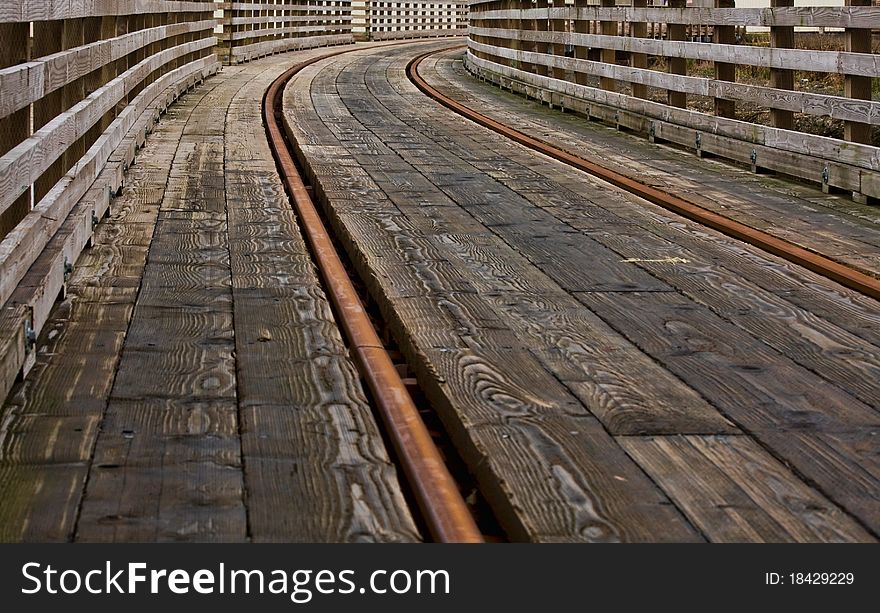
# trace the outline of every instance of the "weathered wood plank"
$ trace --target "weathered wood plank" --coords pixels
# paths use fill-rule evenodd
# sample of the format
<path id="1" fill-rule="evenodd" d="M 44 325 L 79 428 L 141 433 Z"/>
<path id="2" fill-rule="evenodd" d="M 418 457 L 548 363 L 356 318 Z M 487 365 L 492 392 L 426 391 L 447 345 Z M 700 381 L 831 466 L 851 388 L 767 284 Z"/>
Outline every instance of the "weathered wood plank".
<path id="1" fill-rule="evenodd" d="M 78 0 L 74 2 L 67 0 L 0 0 L 0 21 L 5 22 L 63 20 L 108 15 L 134 15 L 150 13 L 201 13 L 212 11 L 212 7 L 198 1 L 160 0 L 116 0 L 109 2 L 102 0 Z"/>
<path id="2" fill-rule="evenodd" d="M 157 155 L 149 166 L 151 172 L 131 172 L 127 178 L 128 190 L 114 202 L 115 212 L 110 220 L 97 226 L 93 239 L 94 247 L 83 252 L 72 272 L 67 298 L 50 314 L 36 348 L 37 363 L 26 378 L 15 388 L 2 409 L 9 436 L 0 457 L 0 471 L 9 476 L 0 482 L 0 495 L 5 500 L 15 500 L 15 504 L 3 505 L 3 540 L 67 541 L 76 538 L 76 519 L 91 461 L 100 422 L 111 390 L 147 254 L 146 248 L 158 213 L 149 198 L 141 197 L 140 188 L 148 193 L 163 189 L 171 163 Z M 172 124 L 162 122 L 143 152 L 144 157 L 174 142 L 179 135 Z M 128 220 L 136 215 L 143 221 L 129 225 Z M 17 480 L 27 477 L 27 486 Z"/>
<path id="3" fill-rule="evenodd" d="M 616 7 L 581 6 L 577 7 L 485 10 L 473 9 L 470 14 L 471 20 L 563 19 L 601 21 L 664 23 L 747 26 L 795 26 L 880 28 L 880 12 L 877 8 L 828 6 L 817 7 L 729 8 L 684 7 L 680 8 L 664 7 Z"/>
<path id="4" fill-rule="evenodd" d="M 876 423 L 877 412 L 792 363 L 790 359 L 770 350 L 690 301 L 669 293 L 644 294 L 624 293 L 613 294 L 579 294 L 580 299 L 604 319 L 625 333 L 629 339 L 707 397 L 738 425 L 761 441 L 817 485 L 825 495 L 875 530 L 880 520 L 875 492 L 880 482 L 880 471 L 876 458 L 877 443 L 861 439 L 861 434 Z"/>
<path id="5" fill-rule="evenodd" d="M 9 235 L 0 244 L 0 301 L 5 301 L 19 281 L 58 228 L 76 203 L 86 192 L 112 153 L 123 141 L 123 137 L 137 122 L 149 105 L 164 91 L 180 80 L 194 82 L 195 77 L 201 77 L 208 72 L 216 72 L 218 65 L 213 60 L 201 59 L 167 73 L 145 88 L 116 118 L 110 126 L 74 167 Z M 134 143 L 130 142 L 130 154 L 133 158 Z"/>
<path id="6" fill-rule="evenodd" d="M 472 284 L 475 275 L 450 260 L 442 244 L 431 241 L 387 199 L 369 199 L 370 213 L 359 200 L 343 198 L 335 183 L 345 183 L 335 171 L 324 177 L 332 162 L 311 163 L 311 171 L 327 196 L 336 193 L 330 213 L 344 243 L 381 307 L 433 404 L 439 409 L 458 446 L 472 467 L 511 536 L 521 540 L 631 540 L 656 539 L 691 540 L 698 538 L 674 511 L 670 514 L 652 486 L 628 460 L 604 428 L 554 376 L 548 372 L 499 319 Z M 359 152 L 364 125 L 390 136 L 384 143 L 368 145 L 379 152 L 390 149 L 425 162 L 432 144 L 381 109 L 388 104 L 394 113 L 394 92 L 377 103 L 373 83 L 378 87 L 388 63 L 368 56 L 355 62 L 348 58 L 326 63 L 331 67 L 318 74 L 314 87 L 335 83 L 347 108 L 336 106 L 332 113 L 291 106 L 299 127 L 313 135 L 307 124 L 333 121 L 337 140 L 325 144 L 348 147 L 351 153 Z M 432 176 L 428 182 L 403 166 L 410 178 L 372 168 L 390 187 L 404 180 L 414 196 L 428 195 L 419 189 L 435 182 L 445 183 L 432 189 L 446 191 L 455 179 Z M 299 77 L 289 91 L 310 86 L 312 75 Z M 356 81 L 368 74 L 370 97 L 364 96 Z M 624 478 L 630 488 L 622 488 L 612 474 Z M 666 532 L 656 530 L 657 522 L 663 522 Z"/>
<path id="7" fill-rule="evenodd" d="M 666 57 L 683 58 L 786 69 L 801 69 L 808 65 L 813 72 L 842 73 L 867 76 L 877 76 L 878 65 L 870 53 L 858 53 L 809 49 L 776 48 L 741 45 L 615 36 L 569 32 L 554 32 L 517 29 L 491 28 L 472 26 L 470 30 L 471 34 L 501 39 L 507 43 L 514 41 L 534 41 L 608 49 Z M 496 49 L 503 48 L 497 45 L 485 45 Z M 529 56 L 523 51 L 520 56 L 525 59 Z M 590 64 L 578 62 L 585 66 Z"/>
<path id="8" fill-rule="evenodd" d="M 790 153 L 813 156 L 827 160 L 830 165 L 836 160 L 868 170 L 876 171 L 880 166 L 880 161 L 875 148 L 803 133 L 792 133 L 782 130 L 719 117 L 714 117 L 685 109 L 676 109 L 664 105 L 619 94 L 535 75 L 468 54 L 468 62 L 482 69 L 540 87 L 591 102 L 646 116 L 655 119 L 655 123 L 675 124 L 689 129 L 745 141 L 753 144 L 781 149 Z M 577 105 L 567 102 L 566 107 L 577 109 Z M 687 143 L 692 144 L 693 138 Z"/>
<path id="9" fill-rule="evenodd" d="M 449 61 L 460 55 L 456 52 L 434 65 L 423 63 L 421 72 L 432 84 L 470 105 L 577 154 L 598 160 L 622 173 L 665 189 L 706 207 L 819 251 L 834 254 L 849 263 L 853 257 L 847 253 L 876 253 L 876 222 L 864 217 L 870 210 L 852 203 L 843 207 L 840 199 L 791 182 L 760 176 L 710 161 L 701 162 L 668 148 L 655 146 L 568 114 L 554 114 L 536 105 L 467 79 L 459 62 Z M 612 197 L 597 200 L 594 196 L 607 193 L 600 189 L 592 189 L 588 200 L 580 188 L 537 203 L 573 227 L 589 232 L 632 234 L 632 223 L 656 233 L 662 229 L 675 229 L 668 240 L 692 252 L 706 252 L 699 260 L 723 262 L 725 267 L 788 302 L 876 345 L 880 339 L 873 331 L 880 328 L 873 302 L 842 289 L 832 290 L 811 275 L 805 290 L 801 272 L 784 262 L 770 263 L 744 248 L 728 242 L 712 240 L 703 232 L 686 230 L 688 225 L 669 225 L 663 218 L 642 208 L 642 214 L 634 216 L 626 201 L 614 209 L 617 217 L 596 216 L 598 205 L 608 208 Z M 486 168 L 500 178 L 517 175 L 516 170 L 506 171 L 502 162 L 493 160 Z M 880 271 L 865 261 L 866 271 Z M 667 247 L 654 245 L 665 253 Z M 785 227 L 778 224 L 784 217 Z"/>
<path id="10" fill-rule="evenodd" d="M 5 116 L 86 75 L 137 50 L 171 37 L 207 30 L 213 30 L 215 20 L 203 20 L 154 27 L 87 44 L 5 68 L 0 73 L 0 117 Z"/>
<path id="11" fill-rule="evenodd" d="M 714 542 L 762 541 L 767 542 L 793 541 L 798 542 L 874 542 L 875 538 L 838 507 L 806 486 L 786 467 L 748 437 L 740 436 L 703 437 L 699 436 L 672 437 L 626 438 L 621 441 L 626 451 L 637 459 L 686 514 Z"/>

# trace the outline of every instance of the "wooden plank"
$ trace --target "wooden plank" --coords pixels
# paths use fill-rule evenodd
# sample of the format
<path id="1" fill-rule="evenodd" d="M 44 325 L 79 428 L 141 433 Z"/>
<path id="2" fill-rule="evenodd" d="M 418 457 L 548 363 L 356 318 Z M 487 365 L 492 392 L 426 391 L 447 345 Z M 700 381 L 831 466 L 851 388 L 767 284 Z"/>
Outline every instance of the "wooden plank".
<path id="1" fill-rule="evenodd" d="M 41 57 L 11 67 L 0 72 L 0 117 L 18 110 L 77 79 L 82 77 L 141 48 L 174 36 L 213 29 L 214 20 L 204 20 L 157 27 L 107 38 Z"/>
<path id="2" fill-rule="evenodd" d="M 157 214 L 154 198 L 165 186 L 172 158 L 154 155 L 177 140 L 182 124 L 164 123 L 157 128 L 142 154 L 150 161 L 141 160 L 139 166 L 128 175 L 126 192 L 115 201 L 113 219 L 98 226 L 94 239 L 96 247 L 85 252 L 74 269 L 67 298 L 52 315 L 41 338 L 37 365 L 9 398 L 4 411 L 4 421 L 12 426 L 14 447 L 0 459 L 0 467 L 10 475 L 29 474 L 38 491 L 21 499 L 3 518 L 10 540 L 70 540 L 78 536 L 74 523 L 81 500 L 99 424 L 110 395 L 146 256 Z M 13 476 L 3 482 L 3 497 L 10 495 L 6 488 L 16 487 Z M 97 205 L 97 215 L 102 216 L 106 205 Z M 184 121 L 190 110 L 184 110 Z"/>
<path id="3" fill-rule="evenodd" d="M 622 440 L 622 445 L 650 474 L 710 540 L 717 542 L 848 542 L 875 542 L 875 538 L 838 507 L 803 483 L 784 465 L 748 437 L 740 436 L 675 436 L 671 437 L 631 437 Z"/>
<path id="4" fill-rule="evenodd" d="M 195 1 L 129 0 L 116 0 L 109 2 L 102 0 L 80 0 L 73 2 L 66 0 L 0 0 L 0 22 L 21 22 L 75 19 L 93 16 L 173 12 L 197 13 L 212 12 L 213 8 L 202 2 Z"/>
<path id="5" fill-rule="evenodd" d="M 838 153 L 825 149 L 835 140 L 799 133 L 793 133 L 752 125 L 753 133 L 748 137 L 737 129 L 740 122 L 725 123 L 725 118 L 713 118 L 683 109 L 675 109 L 662 105 L 667 111 L 655 115 L 676 121 L 676 124 L 658 118 L 652 121 L 658 131 L 663 127 L 669 134 L 666 139 L 693 147 L 695 128 L 684 128 L 689 123 L 696 125 L 703 137 L 703 150 L 711 139 L 723 140 L 727 147 L 719 146 L 712 153 L 739 159 L 740 155 L 749 156 L 752 149 L 758 151 L 759 165 L 818 182 L 816 169 L 830 168 L 830 184 L 849 190 L 856 189 L 871 196 L 875 194 L 865 191 L 875 186 L 875 182 L 865 178 L 865 174 L 874 175 L 874 171 L 856 169 L 848 163 L 864 164 L 871 154 L 851 158 L 843 152 L 848 147 L 858 147 L 858 144 L 844 145 L 842 140 L 833 147 Z M 562 95 L 564 107 L 592 115 L 595 109 L 610 109 L 610 114 L 623 117 L 631 113 L 630 108 L 639 108 L 634 118 L 654 115 L 652 104 L 646 101 L 635 102 L 634 98 L 608 100 L 605 96 L 620 96 L 609 92 L 600 92 L 568 82 Z M 538 82 L 542 77 L 521 72 L 516 73 L 517 82 L 506 77 L 504 73 L 514 74 L 509 67 L 493 62 L 487 62 L 469 53 L 467 61 L 486 77 L 492 79 L 508 79 L 509 87 L 524 91 L 530 87 L 517 79 Z M 690 130 L 686 139 L 676 136 L 683 130 Z M 762 140 L 765 145 L 754 144 L 753 137 Z M 576 95 L 567 92 L 573 88 L 579 88 Z M 554 86 L 545 81 L 540 87 Z M 818 145 L 819 149 L 812 149 L 813 144 Z M 845 160 L 843 165 L 835 160 Z M 738 153 L 733 156 L 726 152 Z M 680 118 L 675 113 L 683 113 Z M 723 136 L 728 133 L 735 136 Z"/>
<path id="6" fill-rule="evenodd" d="M 434 406 L 438 408 L 464 456 L 473 468 L 510 534 L 517 539 L 544 540 L 591 540 L 696 539 L 696 535 L 658 499 L 652 485 L 644 480 L 602 426 L 564 386 L 546 370 L 510 331 L 499 327 L 492 310 L 475 291 L 454 292 L 461 275 L 447 261 L 436 259 L 444 250 L 441 244 L 425 242 L 387 200 L 385 213 L 356 213 L 357 201 L 336 198 L 332 218 L 344 231 L 339 235 L 371 288 Z M 424 137 L 382 117 L 392 111 L 406 113 L 424 105 L 398 104 L 396 89 L 386 80 L 387 59 L 366 57 L 355 62 L 346 57 L 319 74 L 315 84 L 339 83 L 339 95 L 349 108 L 319 117 L 313 109 L 293 107 L 288 112 L 298 114 L 297 127 L 327 121 L 338 122 L 344 134 L 358 134 L 368 122 L 373 129 L 393 130 L 392 146 L 409 161 L 426 158 L 422 150 L 431 147 Z M 402 292 L 397 284 L 409 274 L 427 280 L 418 291 Z M 367 75 L 369 98 L 352 78 L 349 88 L 340 74 Z M 448 194 L 452 177 L 433 176 Z M 378 102 L 374 96 L 384 77 L 384 91 L 392 93 Z M 313 163 L 312 171 L 321 182 L 325 166 Z M 296 87 L 308 87 L 311 80 L 303 76 L 296 79 Z M 403 78 L 402 63 L 398 60 L 395 81 Z M 622 476 L 629 485 L 625 487 L 610 475 Z M 356 151 L 357 141 L 352 138 L 351 150 Z M 424 113 L 415 111 L 413 122 Z M 397 249 L 387 247 L 399 240 Z"/>
<path id="7" fill-rule="evenodd" d="M 472 47 L 502 58 L 511 59 L 516 56 L 527 59 L 537 66 L 548 66 L 558 69 L 585 73 L 607 79 L 618 79 L 681 93 L 687 93 L 736 101 L 752 101 L 759 105 L 814 115 L 829 115 L 833 117 L 873 124 L 880 124 L 880 103 L 853 100 L 847 97 L 796 91 L 784 80 L 770 87 L 736 83 L 686 75 L 681 68 L 682 58 L 673 58 L 677 73 L 665 73 L 650 69 L 621 66 L 614 66 L 599 62 L 514 51 L 506 48 L 473 43 Z M 773 74 L 792 76 L 792 72 L 786 69 L 773 69 Z M 787 124 L 774 127 L 791 131 L 791 126 Z"/>
<path id="8" fill-rule="evenodd" d="M 693 157 L 680 155 L 666 148 L 652 146 L 635 137 L 622 138 L 620 133 L 570 115 L 551 117 L 528 104 L 500 96 L 495 90 L 464 79 L 464 69 L 452 60 L 458 56 L 455 52 L 433 66 L 423 63 L 421 73 L 436 87 L 501 121 L 518 125 L 521 129 L 574 153 L 597 161 L 625 175 L 641 180 L 708 208 L 820 252 L 829 254 L 873 274 L 880 274 L 880 269 L 863 261 L 854 261 L 854 254 L 877 254 L 878 236 L 875 223 L 861 219 L 863 207 L 841 209 L 842 201 L 836 197 L 823 195 L 817 190 L 765 176 L 757 177 L 735 167 L 713 163 L 694 165 Z M 577 193 L 567 193 L 544 202 L 554 206 L 554 214 L 580 229 L 597 229 L 593 203 Z M 759 281 L 768 274 L 758 275 L 752 267 L 748 274 Z M 707 146 L 714 148 L 714 140 L 705 134 Z M 500 162 L 493 162 L 493 172 L 500 167 Z"/>
<path id="9" fill-rule="evenodd" d="M 243 541 L 247 537 L 236 407 L 234 400 L 198 398 L 145 398 L 138 400 L 122 400 L 116 397 L 117 384 L 104 418 L 77 527 L 77 541 L 149 542 L 199 540 Z M 127 349 L 121 365 L 133 364 Z M 169 373 L 173 381 L 178 373 Z"/>
<path id="10" fill-rule="evenodd" d="M 515 49 L 513 42 L 536 41 L 571 44 L 577 47 L 591 47 L 677 58 L 684 58 L 712 62 L 722 62 L 794 70 L 803 67 L 807 62 L 816 72 L 837 73 L 850 73 L 862 76 L 876 76 L 878 69 L 870 52 L 830 51 L 826 50 L 789 48 L 773 49 L 765 47 L 716 42 L 710 43 L 682 40 L 624 37 L 575 31 L 562 33 L 489 27 L 475 25 L 471 27 L 471 33 L 500 41 L 504 44 L 486 43 L 492 46 Z"/>
<path id="11" fill-rule="evenodd" d="M 179 69 L 169 72 L 142 91 L 134 101 L 113 122 L 110 127 L 89 150 L 81 161 L 72 170 L 67 179 L 58 183 L 51 192 L 0 245 L 0 301 L 7 299 L 17 283 L 60 225 L 76 202 L 87 190 L 127 131 L 133 127 L 151 102 L 177 79 L 189 79 L 205 70 L 214 72 L 218 67 L 214 61 L 198 60 Z M 130 148 L 132 157 L 134 147 Z M 53 214 L 44 214 L 51 210 Z"/>
<path id="12" fill-rule="evenodd" d="M 685 249 L 677 239 L 681 232 L 663 232 L 663 226 L 654 226 L 653 231 L 657 234 L 646 236 L 643 231 L 628 231 L 617 228 L 602 232 L 602 241 L 614 248 L 624 257 L 648 269 L 651 273 L 711 310 L 830 383 L 839 387 L 875 408 L 880 409 L 880 392 L 873 382 L 880 373 L 880 361 L 872 356 L 878 354 L 878 347 L 799 307 L 743 278 L 734 264 L 714 265 L 712 258 L 694 249 L 692 245 Z M 703 242 L 715 242 L 720 238 L 703 233 Z M 846 352 L 846 359 L 841 359 L 840 351 Z"/>
<path id="13" fill-rule="evenodd" d="M 472 20 L 530 19 L 538 18 L 595 21 L 607 20 L 620 22 L 631 21 L 643 21 L 651 23 L 667 23 L 745 26 L 774 26 L 861 27 L 876 29 L 880 27 L 880 9 L 866 7 L 836 7 L 832 6 L 812 7 L 738 8 L 734 10 L 727 8 L 689 7 L 685 8 L 656 7 L 626 7 L 610 8 L 593 6 L 540 9 L 513 9 L 487 10 L 478 8 L 481 3 L 473 3 L 470 15 Z"/>
<path id="14" fill-rule="evenodd" d="M 667 293 L 643 294 L 614 294 L 578 294 L 582 301 L 674 373 L 706 396 L 726 415 L 818 486 L 827 497 L 857 517 L 874 531 L 880 520 L 875 492 L 880 473 L 871 452 L 865 453 L 861 436 L 876 420 L 876 412 L 828 383 L 820 381 L 785 357 L 768 349 L 686 299 Z"/>

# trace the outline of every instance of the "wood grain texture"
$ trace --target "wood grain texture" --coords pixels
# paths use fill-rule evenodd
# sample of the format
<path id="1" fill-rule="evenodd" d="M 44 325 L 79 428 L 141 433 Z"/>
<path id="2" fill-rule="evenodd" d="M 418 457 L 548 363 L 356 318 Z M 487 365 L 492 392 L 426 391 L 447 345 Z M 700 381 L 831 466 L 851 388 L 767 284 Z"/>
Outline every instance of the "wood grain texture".
<path id="1" fill-rule="evenodd" d="M 329 212 L 345 244 L 417 372 L 418 379 L 441 414 L 508 531 L 515 539 L 545 541 L 568 540 L 692 540 L 698 537 L 663 501 L 654 487 L 627 458 L 599 422 L 528 350 L 481 296 L 476 282 L 481 270 L 471 270 L 409 218 L 418 218 L 419 201 L 438 202 L 438 192 L 446 201 L 437 207 L 438 227 L 442 230 L 443 207 L 453 206 L 459 191 L 450 196 L 460 164 L 378 105 L 378 88 L 389 60 L 368 57 L 355 62 L 345 59 L 327 63 L 339 67 L 303 80 L 322 92 L 335 80 L 345 108 L 322 98 L 320 108 L 295 107 L 297 125 L 314 138 L 309 123 L 333 122 L 336 138 L 322 144 L 346 146 L 356 156 L 364 143 L 378 154 L 395 151 L 404 158 L 395 164 L 388 155 L 381 164 L 365 165 L 369 177 L 385 183 L 387 191 L 403 189 L 413 197 L 406 215 L 391 200 L 367 196 L 366 202 L 344 198 L 339 187 L 351 175 L 358 190 L 374 194 L 376 190 L 360 171 L 335 168 L 320 155 L 305 160 L 334 208 Z M 440 157 L 456 163 L 452 173 L 445 177 L 412 171 L 413 162 L 427 166 Z M 371 97 L 353 95 L 367 75 Z M 473 173 L 474 187 L 483 192 L 482 177 Z M 364 126 L 381 137 L 377 142 L 364 135 Z M 381 104 L 389 104 L 398 96 L 392 92 Z M 422 121 L 422 113 L 416 112 L 412 121 Z"/>
<path id="2" fill-rule="evenodd" d="M 765 541 L 770 542 L 874 542 L 875 538 L 828 500 L 806 486 L 787 468 L 748 437 L 739 436 L 626 438 L 621 441 L 624 448 L 645 466 L 651 475 L 695 523 L 715 542 Z"/>
<path id="3" fill-rule="evenodd" d="M 540 100 L 550 91 L 559 94 L 564 98 L 559 105 L 590 115 L 595 107 L 608 109 L 610 117 L 621 117 L 636 124 L 637 120 L 653 122 L 660 138 L 692 147 L 696 130 L 704 137 L 704 148 L 712 153 L 747 163 L 752 150 L 756 150 L 760 159 L 759 166 L 817 182 L 821 180 L 822 169 L 827 165 L 832 171 L 834 186 L 861 192 L 864 187 L 873 186 L 873 179 L 862 179 L 872 176 L 880 166 L 874 152 L 864 146 L 828 138 L 704 115 L 695 111 L 674 108 L 608 91 L 594 89 L 565 81 L 553 81 L 547 77 L 535 75 L 469 54 L 467 62 L 483 76 L 497 81 L 501 77 L 507 87 L 514 87 Z M 724 140 L 725 146 L 716 145 L 708 149 L 710 137 Z M 646 127 L 639 127 L 640 131 L 647 132 Z"/>
<path id="4" fill-rule="evenodd" d="M 669 294 L 629 295 L 579 294 L 580 299 L 669 369 L 712 400 L 725 414 L 819 486 L 825 495 L 854 514 L 876 531 L 878 470 L 876 459 L 877 446 L 865 433 L 876 426 L 877 412 L 793 364 L 791 360 L 745 337 L 734 328 L 684 299 Z"/>
<path id="5" fill-rule="evenodd" d="M 851 361 L 835 353 L 834 344 L 872 349 L 876 306 L 793 267 L 652 210 L 642 211 L 617 191 L 501 140 L 424 101 L 403 75 L 404 60 L 418 52 L 402 49 L 331 60 L 298 76 L 286 95 L 292 129 L 304 140 L 299 154 L 341 239 L 459 447 L 511 534 L 536 540 L 619 538 L 625 540 L 676 538 L 618 510 L 615 501 L 636 491 L 621 492 L 595 475 L 605 461 L 612 474 L 623 474 L 630 455 L 703 535 L 714 540 L 873 540 L 877 486 L 870 432 L 877 420 L 868 376 L 871 359 Z M 683 493 L 672 476 L 657 477 L 664 466 L 674 466 L 684 452 L 669 446 L 641 455 L 629 451 L 630 441 L 673 440 L 677 437 L 628 437 L 643 430 L 676 434 L 689 428 L 706 433 L 681 438 L 731 448 L 717 464 L 701 460 L 701 486 L 750 509 L 740 517 Z M 635 159 L 655 182 L 670 181 L 668 166 L 686 166 L 682 155 L 669 152 L 645 160 L 637 148 L 616 149 L 608 136 L 596 139 L 576 133 L 568 137 L 624 166 Z M 577 529 L 593 523 L 581 514 L 577 496 L 608 506 L 607 532 Z M 525 490 L 542 476 L 558 487 L 553 510 L 534 505 Z M 737 461 L 774 478 L 772 489 L 751 488 Z M 620 292 L 599 284 L 579 293 L 571 276 L 616 279 Z M 525 120 L 544 136 L 564 134 L 545 113 Z M 749 191 L 750 213 L 760 219 L 762 192 Z M 816 502 L 816 515 L 805 512 L 797 498 Z M 524 115 L 507 107 L 506 122 L 519 122 Z M 713 189 L 735 183 L 737 173 L 731 173 Z M 834 303 L 861 319 L 834 314 Z M 699 171 L 691 170 L 681 180 L 695 182 Z M 531 487 L 550 501 L 543 483 Z M 784 198 L 763 197 L 781 208 Z M 852 240 L 872 241 L 869 231 Z M 555 462 L 564 469 L 550 477 Z M 626 279 L 643 279 L 625 288 Z M 593 443 L 575 443 L 583 435 Z"/>
<path id="6" fill-rule="evenodd" d="M 828 254 L 869 274 L 880 275 L 877 224 L 869 208 L 852 204 L 842 207 L 840 198 L 823 194 L 818 190 L 776 178 L 759 177 L 741 169 L 709 160 L 698 162 L 691 156 L 666 147 L 654 146 L 639 139 L 568 114 L 549 113 L 538 105 L 470 80 L 458 60 L 459 52 L 449 53 L 432 63 L 422 63 L 421 73 L 435 86 L 470 105 L 503 121 L 514 122 L 521 129 L 578 155 L 599 161 L 614 170 L 675 194 L 697 204 L 815 251 Z M 581 230 L 597 230 L 613 220 L 597 217 L 595 199 L 573 190 L 535 203 L 542 207 L 552 204 L 554 213 Z M 772 291 L 775 285 L 766 285 L 767 277 L 749 272 L 748 276 Z M 488 171 L 505 177 L 497 162 Z M 614 225 L 619 226 L 622 213 Z"/>
<path id="7" fill-rule="evenodd" d="M 0 496 L 15 503 L 3 505 L 3 541 L 66 541 L 76 538 L 76 521 L 93 456 L 93 450 L 111 390 L 147 255 L 147 249 L 158 213 L 151 199 L 143 196 L 163 190 L 172 161 L 158 154 L 180 136 L 181 125 L 167 122 L 159 125 L 141 155 L 154 158 L 136 173 L 129 173 L 127 191 L 115 200 L 113 217 L 96 227 L 92 248 L 82 252 L 69 281 L 67 297 L 49 315 L 37 345 L 37 363 L 26 378 L 12 390 L 3 408 L 4 439 L 0 468 L 8 476 L 0 482 Z M 135 216 L 141 221 L 129 223 Z"/>
<path id="8" fill-rule="evenodd" d="M 471 20 L 567 19 L 601 21 L 664 23 L 754 26 L 773 26 L 877 27 L 880 22 L 880 12 L 856 7 L 786 7 L 721 9 L 701 7 L 684 7 L 680 8 L 662 7 L 616 7 L 580 6 L 573 7 L 485 10 L 475 8 L 470 14 Z"/>
<path id="9" fill-rule="evenodd" d="M 274 166 L 255 183 L 250 175 L 254 159 L 272 161 L 266 138 L 251 138 L 251 127 L 260 121 L 261 94 L 285 65 L 280 62 L 258 72 L 251 86 L 232 99 L 226 117 L 225 186 L 237 367 L 237 390 L 242 434 L 241 447 L 245 470 L 250 535 L 254 541 L 416 541 L 420 539 L 356 371 L 343 342 L 306 247 Z"/>

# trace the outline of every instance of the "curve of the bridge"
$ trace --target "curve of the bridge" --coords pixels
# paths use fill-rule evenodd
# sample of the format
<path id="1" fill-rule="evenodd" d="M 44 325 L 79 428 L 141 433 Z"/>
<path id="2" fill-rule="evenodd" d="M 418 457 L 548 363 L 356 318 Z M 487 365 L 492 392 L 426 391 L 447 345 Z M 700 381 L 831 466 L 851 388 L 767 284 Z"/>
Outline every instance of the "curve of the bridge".
<path id="1" fill-rule="evenodd" d="M 511 540 L 738 541 L 874 541 L 880 531 L 880 468 L 877 463 L 880 398 L 880 309 L 877 302 L 807 270 L 680 217 L 471 123 L 426 98 L 405 76 L 407 61 L 428 50 L 449 48 L 448 40 L 400 45 L 367 45 L 307 67 L 286 88 L 285 115 L 302 163 L 331 225 L 505 533 Z M 5 540 L 401 540 L 419 540 L 418 529 L 282 187 L 259 120 L 265 87 L 289 65 L 325 50 L 281 54 L 226 69 L 185 96 L 159 125 L 127 176 L 125 189 L 78 264 L 38 343 L 37 364 L 3 404 L 0 449 L 0 536 Z M 504 93 L 465 74 L 459 49 L 436 54 L 423 63 L 422 75 L 443 92 L 503 122 L 875 276 L 880 270 L 880 215 L 811 188 L 656 145 Z"/>

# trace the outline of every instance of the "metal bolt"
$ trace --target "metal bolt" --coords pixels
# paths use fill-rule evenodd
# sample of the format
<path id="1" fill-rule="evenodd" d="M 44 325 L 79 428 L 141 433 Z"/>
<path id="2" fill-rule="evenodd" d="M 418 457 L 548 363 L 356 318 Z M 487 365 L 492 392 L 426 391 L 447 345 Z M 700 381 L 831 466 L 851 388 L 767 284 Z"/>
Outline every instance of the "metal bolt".
<path id="1" fill-rule="evenodd" d="M 695 145 L 697 150 L 701 149 L 701 133 L 697 132 L 695 138 Z"/>
<path id="2" fill-rule="evenodd" d="M 73 270 L 73 264 L 69 260 L 67 255 L 65 255 L 63 261 L 63 271 L 65 280 L 72 274 Z"/>
<path id="3" fill-rule="evenodd" d="M 27 319 L 24 324 L 25 338 L 25 348 L 27 353 L 31 353 L 30 352 L 36 344 L 37 338 L 31 319 Z"/>
<path id="4" fill-rule="evenodd" d="M 750 156 L 751 162 L 753 165 L 756 164 L 757 160 L 757 153 L 756 149 L 753 149 Z"/>
<path id="5" fill-rule="evenodd" d="M 649 128 L 649 138 L 654 139 L 656 134 L 655 123 L 651 121 Z"/>
<path id="6" fill-rule="evenodd" d="M 822 174 L 822 183 L 827 185 L 829 183 L 830 175 L 829 169 L 826 165 L 823 169 Z"/>
<path id="7" fill-rule="evenodd" d="M 99 220 L 97 214 L 95 210 L 91 210 L 91 226 L 93 230 L 95 229 L 99 222 Z"/>

